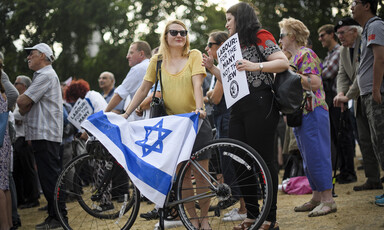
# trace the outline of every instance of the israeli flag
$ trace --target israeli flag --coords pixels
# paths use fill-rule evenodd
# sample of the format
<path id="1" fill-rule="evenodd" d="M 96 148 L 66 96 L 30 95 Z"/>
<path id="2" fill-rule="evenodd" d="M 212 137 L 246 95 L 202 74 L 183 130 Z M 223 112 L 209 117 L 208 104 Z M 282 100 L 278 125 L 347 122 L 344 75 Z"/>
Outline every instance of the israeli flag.
<path id="1" fill-rule="evenodd" d="M 199 120 L 198 114 L 193 113 L 183 114 L 129 122 L 120 115 L 110 112 L 105 113 L 101 111 L 90 116 L 82 123 L 82 127 L 95 136 L 124 168 L 135 185 L 139 189 L 142 194 L 157 205 L 163 207 L 167 195 L 171 188 L 177 165 L 181 162 L 189 159 L 191 154 L 197 133 Z"/>

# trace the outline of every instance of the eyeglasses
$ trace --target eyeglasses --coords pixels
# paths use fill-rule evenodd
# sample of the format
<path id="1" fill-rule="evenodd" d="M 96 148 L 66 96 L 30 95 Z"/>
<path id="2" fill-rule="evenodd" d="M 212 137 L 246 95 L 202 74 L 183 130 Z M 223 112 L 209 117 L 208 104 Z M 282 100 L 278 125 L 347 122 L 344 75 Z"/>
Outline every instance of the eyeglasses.
<path id="1" fill-rule="evenodd" d="M 337 37 L 338 36 L 342 36 L 346 33 L 352 29 L 350 28 L 348 29 L 347 29 L 343 31 L 337 32 L 335 33 Z"/>
<path id="2" fill-rule="evenodd" d="M 188 31 L 186 30 L 169 30 L 168 32 L 173 36 L 178 36 L 176 35 L 180 34 L 180 36 L 185 37 L 187 35 Z"/>
<path id="3" fill-rule="evenodd" d="M 323 34 L 319 34 L 319 38 L 323 38 L 327 33 L 321 33 Z"/>
<path id="4" fill-rule="evenodd" d="M 15 82 L 14 84 L 15 86 L 19 84 L 25 85 L 23 83 L 19 82 Z"/>
<path id="5" fill-rule="evenodd" d="M 221 45 L 219 43 L 209 42 L 208 42 L 207 46 L 210 48 L 214 45 Z"/>
<path id="6" fill-rule="evenodd" d="M 360 3 L 364 3 L 361 1 L 353 1 L 352 3 L 352 7 L 354 7 Z"/>
<path id="7" fill-rule="evenodd" d="M 279 37 L 281 39 L 282 39 L 288 35 L 288 33 L 281 33 Z"/>

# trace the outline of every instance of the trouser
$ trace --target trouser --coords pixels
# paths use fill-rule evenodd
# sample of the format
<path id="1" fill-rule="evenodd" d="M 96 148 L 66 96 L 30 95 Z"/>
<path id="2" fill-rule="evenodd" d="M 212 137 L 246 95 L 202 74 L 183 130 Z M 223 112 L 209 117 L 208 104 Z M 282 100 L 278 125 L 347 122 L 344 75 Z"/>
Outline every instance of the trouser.
<path id="1" fill-rule="evenodd" d="M 44 140 L 33 140 L 32 143 L 33 148 L 39 176 L 41 186 L 45 197 L 48 203 L 48 215 L 53 218 L 57 219 L 56 214 L 54 208 L 54 191 L 57 180 L 62 168 L 60 156 L 60 143 Z M 62 200 L 59 205 L 61 210 L 65 210 L 65 204 Z"/>
<path id="2" fill-rule="evenodd" d="M 365 173 L 368 181 L 374 183 L 380 183 L 380 165 L 384 170 L 384 100 L 384 95 L 382 92 L 382 104 L 377 104 L 372 98 L 372 94 L 364 95 L 359 97 L 357 105 L 357 110 L 356 119 L 358 128 L 360 143 L 360 147 L 362 154 Z"/>
<path id="3" fill-rule="evenodd" d="M 271 103 L 273 100 L 273 95 L 268 89 L 263 91 L 255 92 L 251 104 L 245 104 L 233 107 L 231 114 L 229 129 L 229 137 L 235 139 L 245 142 L 258 152 L 266 163 L 272 178 L 272 188 L 273 192 L 271 208 L 266 220 L 269 221 L 276 221 L 277 200 L 278 184 L 278 171 L 276 167 L 276 159 L 273 153 L 274 143 L 274 138 L 279 118 L 279 114 L 277 108 Z M 254 217 L 254 213 L 258 213 L 258 207 L 253 205 L 257 203 L 257 199 L 255 196 L 247 196 L 247 194 L 255 194 L 257 190 L 257 185 L 245 187 L 241 186 L 241 192 L 246 203 L 247 213 L 247 217 L 251 218 Z M 252 175 L 243 175 L 244 178 L 249 178 L 250 182 Z M 245 179 L 244 184 L 250 184 Z M 256 200 L 252 200 L 253 197 Z"/>
<path id="4" fill-rule="evenodd" d="M 332 159 L 335 160 L 335 157 L 338 157 L 338 164 L 336 168 L 340 167 L 340 174 L 343 178 L 349 175 L 356 176 L 356 173 L 354 167 L 354 140 L 353 129 L 350 117 L 350 111 L 348 110 L 342 113 L 340 108 L 331 106 L 329 114 L 330 118 L 331 138 L 331 142 L 333 146 L 332 150 L 337 151 L 332 153 Z M 331 165 L 334 166 L 334 163 Z"/>
<path id="5" fill-rule="evenodd" d="M 16 185 L 18 205 L 19 204 L 29 203 L 38 200 L 39 196 L 37 174 L 35 167 L 35 159 L 33 153 L 32 147 L 28 145 L 24 137 L 18 137 L 15 142 L 14 147 L 14 169 L 13 173 L 14 179 Z"/>

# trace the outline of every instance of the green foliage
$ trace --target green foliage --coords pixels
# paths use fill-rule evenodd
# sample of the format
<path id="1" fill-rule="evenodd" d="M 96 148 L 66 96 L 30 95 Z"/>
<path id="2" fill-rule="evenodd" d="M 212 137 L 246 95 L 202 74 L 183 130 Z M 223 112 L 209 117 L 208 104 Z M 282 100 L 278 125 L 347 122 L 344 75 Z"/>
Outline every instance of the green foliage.
<path id="1" fill-rule="evenodd" d="M 28 69 L 26 61 L 26 52 L 17 50 L 13 42 L 21 38 L 23 48 L 31 46 L 40 42 L 44 42 L 52 46 L 60 46 L 62 51 L 53 65 L 62 82 L 69 77 L 82 78 L 90 82 L 91 88 L 98 90 L 97 78 L 101 72 L 107 70 L 114 73 L 118 84 L 123 80 L 129 68 L 126 56 L 129 46 L 134 40 L 145 40 L 154 48 L 159 45 L 159 36 L 161 23 L 171 17 L 181 19 L 190 25 L 190 32 L 195 39 L 191 43 L 192 48 L 204 50 L 208 31 L 215 29 L 224 29 L 224 10 L 218 10 L 204 0 L 193 1 L 185 0 L 166 1 L 150 0 L 141 0 L 137 1 L 129 0 L 38 0 L 3 0 L 0 4 L 0 29 L 5 32 L 5 36 L 0 37 L 0 49 L 6 54 L 5 69 L 13 82 L 17 75 L 24 74 L 32 77 L 32 71 Z M 96 55 L 92 55 L 89 48 L 91 43 L 99 49 Z M 146 31 L 138 30 L 144 26 Z M 95 35 L 101 39 L 95 41 Z"/>

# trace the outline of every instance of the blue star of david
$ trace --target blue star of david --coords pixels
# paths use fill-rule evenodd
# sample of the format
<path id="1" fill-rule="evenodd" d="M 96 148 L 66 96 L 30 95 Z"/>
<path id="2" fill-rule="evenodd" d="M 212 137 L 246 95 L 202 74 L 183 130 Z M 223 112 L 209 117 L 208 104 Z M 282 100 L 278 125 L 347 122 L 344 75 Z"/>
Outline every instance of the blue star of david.
<path id="1" fill-rule="evenodd" d="M 142 157 L 144 157 L 148 155 L 153 151 L 155 152 L 162 153 L 163 149 L 163 141 L 172 131 L 167 129 L 163 129 L 163 119 L 161 119 L 157 124 L 152 127 L 153 126 L 144 126 L 144 128 L 146 132 L 145 138 L 144 140 L 136 141 L 135 143 L 140 146 L 142 147 L 143 154 Z M 147 144 L 149 135 L 153 132 L 151 131 L 157 131 L 158 133 L 158 139 L 153 145 L 149 145 Z"/>

